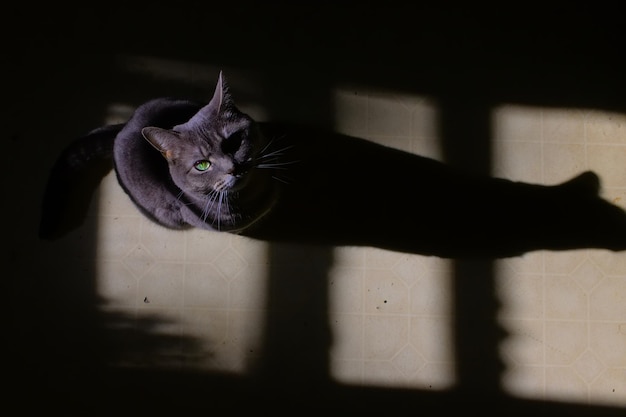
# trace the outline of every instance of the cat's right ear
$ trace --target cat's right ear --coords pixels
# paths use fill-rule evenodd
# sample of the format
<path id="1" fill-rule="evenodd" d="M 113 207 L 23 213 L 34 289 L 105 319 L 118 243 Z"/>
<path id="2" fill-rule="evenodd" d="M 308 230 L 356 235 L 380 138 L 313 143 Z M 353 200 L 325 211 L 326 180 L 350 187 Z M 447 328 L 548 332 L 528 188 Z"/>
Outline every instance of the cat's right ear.
<path id="1" fill-rule="evenodd" d="M 174 159 L 175 155 L 174 149 L 176 149 L 174 145 L 175 141 L 177 141 L 178 137 L 175 133 L 169 130 L 156 127 L 144 127 L 141 132 L 144 138 L 168 160 Z"/>

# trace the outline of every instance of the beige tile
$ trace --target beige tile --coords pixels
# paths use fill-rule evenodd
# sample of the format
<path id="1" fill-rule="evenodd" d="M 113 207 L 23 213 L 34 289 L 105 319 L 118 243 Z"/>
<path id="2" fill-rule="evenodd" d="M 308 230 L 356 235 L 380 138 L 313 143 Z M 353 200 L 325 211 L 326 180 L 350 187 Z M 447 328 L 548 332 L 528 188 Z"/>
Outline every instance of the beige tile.
<path id="1" fill-rule="evenodd" d="M 122 262 L 135 277 L 140 278 L 146 274 L 157 262 L 155 258 L 147 248 L 142 244 L 138 244 L 124 257 L 122 258 Z"/>
<path id="2" fill-rule="evenodd" d="M 624 114 L 603 112 L 599 111 L 591 111 L 587 114 L 586 121 L 586 136 L 588 143 L 607 143 L 626 144 L 626 115 Z"/>
<path id="3" fill-rule="evenodd" d="M 555 366 L 569 366 L 586 350 L 587 344 L 587 324 L 583 321 L 545 321 L 545 357 L 546 365 Z"/>
<path id="4" fill-rule="evenodd" d="M 390 360 L 408 343 L 409 321 L 408 317 L 404 316 L 388 315 L 366 315 L 364 321 L 364 357 L 367 361 L 378 360 Z"/>
<path id="5" fill-rule="evenodd" d="M 443 154 L 439 139 L 433 138 L 428 138 L 420 137 L 418 138 L 413 138 L 411 141 L 411 146 L 409 150 L 412 153 L 422 156 L 440 161 L 443 161 Z"/>
<path id="6" fill-rule="evenodd" d="M 226 247 L 212 263 L 212 264 L 227 280 L 231 280 L 247 269 L 248 264 L 246 260 L 240 256 L 238 252 L 230 247 Z"/>
<path id="7" fill-rule="evenodd" d="M 235 278 L 228 280 L 229 284 L 229 309 L 259 310 L 267 307 L 266 302 L 267 280 L 267 273 L 263 270 L 259 271 L 259 267 L 255 265 L 249 265 L 238 274 Z"/>
<path id="8" fill-rule="evenodd" d="M 184 260 L 186 245 L 186 235 L 183 231 L 170 230 L 158 225 L 153 222 L 146 220 L 142 220 L 141 231 L 141 244 L 157 259 L 161 261 L 180 261 Z"/>
<path id="9" fill-rule="evenodd" d="M 363 290 L 365 271 L 360 268 L 338 267 L 333 267 L 328 276 L 329 282 L 329 311 L 333 313 L 362 313 L 364 301 L 363 298 L 364 291 Z"/>
<path id="10" fill-rule="evenodd" d="M 493 160 L 493 175 L 506 178 L 513 180 L 537 183 L 543 183 L 543 170 L 542 147 L 541 143 L 537 142 L 509 142 L 503 141 L 494 143 Z"/>
<path id="11" fill-rule="evenodd" d="M 426 364 L 424 357 L 411 345 L 406 345 L 397 353 L 391 361 L 395 368 L 399 371 L 408 379 L 410 379 L 422 369 Z"/>
<path id="12" fill-rule="evenodd" d="M 562 320 L 582 320 L 586 319 L 588 313 L 587 300 L 587 295 L 583 289 L 574 281 L 570 277 L 566 276 L 547 275 L 545 279 L 545 316 L 547 319 Z"/>
<path id="13" fill-rule="evenodd" d="M 138 286 L 138 304 L 140 308 L 153 308 L 158 307 L 177 308 L 181 308 L 183 303 L 184 271 L 184 265 L 179 263 L 160 263 L 148 271 L 144 276 L 140 278 Z"/>
<path id="14" fill-rule="evenodd" d="M 545 398 L 545 368 L 542 366 L 515 366 L 507 369 L 504 373 L 502 380 L 503 387 L 505 391 L 512 393 L 517 397 L 523 397 L 535 400 L 541 400 Z"/>
<path id="15" fill-rule="evenodd" d="M 114 217 L 119 216 L 132 216 L 139 220 L 142 216 L 138 209 L 122 189 L 117 180 L 115 173 L 112 171 L 104 177 L 99 186 L 97 202 L 98 211 L 97 215 Z"/>
<path id="16" fill-rule="evenodd" d="M 607 369 L 592 382 L 589 387 L 589 393 L 590 403 L 595 404 L 603 404 L 611 406 L 624 406 L 626 394 L 625 372 L 624 368 L 614 368 L 612 369 Z"/>
<path id="17" fill-rule="evenodd" d="M 97 255 L 99 259 L 106 260 L 120 260 L 132 250 L 140 241 L 140 223 L 137 218 L 131 217 L 114 217 L 112 218 L 104 217 L 100 219 L 100 225 L 98 233 Z"/>
<path id="18" fill-rule="evenodd" d="M 536 251 L 532 252 L 529 252 L 520 256 L 497 260 L 496 264 L 498 275 L 510 273 L 512 272 L 532 274 L 540 274 L 544 272 L 544 258 L 546 253 L 543 251 Z"/>
<path id="19" fill-rule="evenodd" d="M 333 263 L 334 267 L 340 268 L 344 267 L 349 268 L 365 268 L 365 260 L 371 250 L 368 248 L 347 246 L 345 247 L 336 247 L 333 251 Z"/>
<path id="20" fill-rule="evenodd" d="M 626 187 L 626 146 L 618 145 L 589 145 L 587 149 L 589 168 L 595 171 L 601 177 L 603 186 L 608 187 Z"/>
<path id="21" fill-rule="evenodd" d="M 184 265 L 184 286 L 183 291 L 185 308 L 194 307 L 201 307 L 213 309 L 228 309 L 230 300 L 229 291 L 229 281 L 218 271 L 212 265 L 202 264 L 193 264 L 189 263 Z"/>
<path id="22" fill-rule="evenodd" d="M 345 134 L 358 136 L 367 135 L 367 122 L 369 95 L 366 90 L 357 87 L 349 89 L 348 87 L 335 90 L 334 97 L 334 107 L 337 115 L 334 127 L 338 132 Z"/>
<path id="23" fill-rule="evenodd" d="M 603 363 L 599 359 L 596 353 L 589 350 L 586 350 L 574 363 L 573 367 L 581 378 L 588 384 L 594 380 L 604 371 L 605 367 Z"/>
<path id="24" fill-rule="evenodd" d="M 420 277 L 426 273 L 425 266 L 425 257 L 417 255 L 411 255 L 407 254 L 407 255 L 399 257 L 398 261 L 392 268 L 394 275 L 402 280 L 404 284 L 410 287 L 420 280 Z"/>
<path id="25" fill-rule="evenodd" d="M 411 121 L 411 137 L 416 139 L 427 140 L 433 142 L 439 137 L 439 121 L 437 105 L 435 101 L 426 98 L 414 97 L 410 106 L 412 114 Z"/>
<path id="26" fill-rule="evenodd" d="M 577 403 L 588 403 L 588 386 L 582 378 L 573 368 L 567 367 L 547 367 L 545 371 L 545 391 L 547 399 L 554 400 Z"/>
<path id="27" fill-rule="evenodd" d="M 588 295 L 593 289 L 604 277 L 602 270 L 597 267 L 593 262 L 586 260 L 575 270 L 571 273 L 570 278 L 573 282 L 577 283 L 580 288 Z"/>
<path id="28" fill-rule="evenodd" d="M 97 293 L 104 301 L 106 307 L 122 308 L 132 308 L 136 307 L 137 303 L 138 280 L 133 273 L 129 271 L 123 263 L 116 261 L 101 261 L 98 267 Z"/>
<path id="29" fill-rule="evenodd" d="M 409 292 L 407 286 L 394 274 L 386 270 L 366 270 L 364 281 L 365 305 L 365 312 L 369 314 L 398 314 L 407 313 L 410 307 L 409 300 Z"/>
<path id="30" fill-rule="evenodd" d="M 595 250 L 589 250 L 589 257 L 594 264 L 606 275 L 616 275 L 614 276 L 626 275 L 626 256 L 606 250 L 601 250 L 597 249 Z"/>
<path id="31" fill-rule="evenodd" d="M 341 383 L 353 385 L 362 385 L 364 378 L 364 362 L 361 360 L 350 360 L 331 358 L 331 375 L 333 379 Z M 375 381 L 371 383 L 375 384 Z"/>
<path id="32" fill-rule="evenodd" d="M 495 109 L 492 116 L 493 120 L 493 133 L 495 142 L 498 143 L 503 141 L 507 142 L 512 141 L 535 142 L 540 142 L 542 138 L 542 108 L 528 107 L 513 105 L 504 105 Z"/>
<path id="33" fill-rule="evenodd" d="M 230 246 L 245 263 L 249 265 L 251 264 L 260 266 L 268 264 L 268 244 L 264 242 L 247 238 L 239 235 L 233 235 L 228 238 Z"/>
<path id="34" fill-rule="evenodd" d="M 543 163 L 544 183 L 549 184 L 555 184 L 564 182 L 577 175 L 587 169 L 586 148 L 585 144 L 561 143 L 543 143 Z"/>
<path id="35" fill-rule="evenodd" d="M 410 303 L 411 301 L 410 313 L 421 316 L 448 316 L 452 314 L 451 309 L 452 301 L 451 294 L 452 286 L 450 275 L 436 271 L 428 271 L 420 275 L 419 281 L 410 288 Z"/>
<path id="36" fill-rule="evenodd" d="M 544 302 L 547 302 L 544 289 L 545 281 L 544 276 L 540 274 L 508 273 L 499 273 L 497 281 L 497 292 L 502 305 L 499 312 L 500 318 L 533 319 L 543 319 L 544 315 Z"/>
<path id="37" fill-rule="evenodd" d="M 389 387 L 402 387 L 407 385 L 406 377 L 389 361 L 366 361 L 363 365 L 363 383 L 366 385 Z"/>
<path id="38" fill-rule="evenodd" d="M 596 320 L 622 320 L 626 321 L 626 277 L 606 276 L 593 289 L 589 297 L 590 303 L 590 318 Z"/>
<path id="39" fill-rule="evenodd" d="M 570 250 L 572 251 L 552 252 L 546 252 L 545 261 L 544 259 L 546 273 L 555 274 L 568 274 L 572 272 L 583 263 L 587 256 L 587 250 Z"/>
<path id="40" fill-rule="evenodd" d="M 427 363 L 436 364 L 454 364 L 454 352 L 452 336 L 451 317 L 412 317 L 410 321 L 410 330 L 409 341 L 411 345 L 417 350 Z M 452 378 L 452 375 L 445 375 L 446 380 Z"/>
<path id="41" fill-rule="evenodd" d="M 367 119 L 368 136 L 373 136 L 410 137 L 411 133 L 412 109 L 404 103 L 401 98 L 392 93 L 378 92 L 373 92 L 369 95 Z"/>
<path id="42" fill-rule="evenodd" d="M 185 231 L 186 243 L 186 256 L 185 260 L 189 262 L 210 263 L 219 258 L 223 251 L 229 248 L 230 238 L 229 234 L 196 229 Z"/>
<path id="43" fill-rule="evenodd" d="M 518 369 L 518 367 L 539 366 L 544 365 L 544 351 L 545 347 L 544 338 L 544 322 L 540 319 L 533 320 L 523 319 L 508 319 L 505 323 L 504 327 L 508 334 L 502 343 L 499 349 L 508 366 Z M 512 380 L 513 372 L 509 372 L 509 379 Z"/>
<path id="44" fill-rule="evenodd" d="M 375 248 L 364 249 L 368 252 L 367 253 L 365 261 L 365 267 L 373 269 L 387 269 L 391 268 L 398 262 L 401 257 L 406 255 L 397 253 L 392 251 Z"/>
<path id="45" fill-rule="evenodd" d="M 585 139 L 585 112 L 577 109 L 544 109 L 543 112 L 542 138 L 544 142 L 577 143 L 584 143 Z"/>
<path id="46" fill-rule="evenodd" d="M 363 360 L 363 347 L 364 343 L 363 322 L 363 315 L 355 314 L 332 314 L 330 320 L 331 327 L 334 335 L 330 353 L 332 363 L 341 360 L 349 360 L 356 364 L 354 361 Z"/>
<path id="47" fill-rule="evenodd" d="M 431 390 L 448 390 L 453 388 L 456 382 L 455 375 L 455 367 L 453 362 L 439 362 L 435 363 L 429 362 L 424 365 L 411 379 L 411 387 L 420 389 Z"/>

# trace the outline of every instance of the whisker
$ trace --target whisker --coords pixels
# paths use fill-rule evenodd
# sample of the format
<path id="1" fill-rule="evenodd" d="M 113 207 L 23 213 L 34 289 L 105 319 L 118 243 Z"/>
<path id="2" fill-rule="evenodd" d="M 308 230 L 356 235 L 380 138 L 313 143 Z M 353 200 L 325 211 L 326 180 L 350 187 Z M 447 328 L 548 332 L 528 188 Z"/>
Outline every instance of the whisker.
<path id="1" fill-rule="evenodd" d="M 291 183 L 283 178 L 282 178 L 275 176 L 270 177 L 282 183 L 290 185 Z"/>
<path id="2" fill-rule="evenodd" d="M 256 159 L 263 159 L 275 156 L 279 156 L 283 154 L 286 151 L 293 148 L 296 145 L 291 145 L 280 149 L 278 149 L 266 154 L 261 153 Z"/>
<path id="3" fill-rule="evenodd" d="M 276 169 L 287 169 L 289 168 L 284 165 L 291 165 L 296 163 L 300 161 L 294 161 L 292 162 L 278 162 L 274 164 L 260 164 L 255 166 L 256 168 L 267 169 L 273 168 Z"/>
<path id="4" fill-rule="evenodd" d="M 208 198 L 204 208 L 203 207 L 202 216 L 201 214 L 202 221 L 206 223 L 206 219 L 207 221 L 209 207 L 208 207 L 211 200 Z"/>
<path id="5" fill-rule="evenodd" d="M 207 195 L 207 203 L 203 211 L 203 215 L 202 219 L 205 223 L 209 215 L 209 213 L 213 207 L 216 201 L 217 194 L 215 190 L 211 190 Z"/>
<path id="6" fill-rule="evenodd" d="M 260 154 L 263 154 L 273 143 L 281 140 L 285 138 L 286 136 L 286 134 L 283 135 L 272 139 L 264 146 L 264 147 L 260 152 Z"/>
<path id="7" fill-rule="evenodd" d="M 275 139 L 271 139 L 263 148 L 259 153 L 262 154 L 274 143 Z"/>
<path id="8" fill-rule="evenodd" d="M 226 215 L 230 214 L 229 213 L 229 205 L 228 201 L 229 199 L 228 195 L 229 191 L 227 190 L 226 189 L 223 193 L 223 199 L 222 203 L 223 213 Z"/>
<path id="9" fill-rule="evenodd" d="M 219 191 L 219 197 L 217 211 L 217 228 L 219 232 L 221 229 L 221 225 L 222 207 L 223 203 L 224 193 L 223 191 Z"/>

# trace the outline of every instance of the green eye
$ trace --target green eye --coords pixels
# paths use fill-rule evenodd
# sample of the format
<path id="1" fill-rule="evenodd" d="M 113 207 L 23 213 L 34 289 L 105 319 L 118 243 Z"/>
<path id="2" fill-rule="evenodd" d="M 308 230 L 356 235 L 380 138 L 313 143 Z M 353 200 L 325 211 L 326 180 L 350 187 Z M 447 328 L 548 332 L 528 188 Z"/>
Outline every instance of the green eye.
<path id="1" fill-rule="evenodd" d="M 202 160 L 195 162 L 194 167 L 197 170 L 203 172 L 201 171 L 206 171 L 211 165 L 211 163 L 207 160 Z"/>

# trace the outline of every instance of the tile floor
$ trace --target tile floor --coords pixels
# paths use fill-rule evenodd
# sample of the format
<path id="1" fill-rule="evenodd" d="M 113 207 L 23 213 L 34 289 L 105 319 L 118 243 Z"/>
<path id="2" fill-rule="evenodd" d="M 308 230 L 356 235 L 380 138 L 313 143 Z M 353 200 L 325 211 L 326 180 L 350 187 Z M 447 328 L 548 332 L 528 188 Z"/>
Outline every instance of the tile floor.
<path id="1" fill-rule="evenodd" d="M 141 217 L 117 184 L 112 174 L 104 179 L 92 213 L 98 220 L 97 263 L 97 293 L 103 301 L 103 310 L 130 316 L 138 326 L 149 325 L 152 332 L 195 341 L 192 347 L 180 342 L 174 351 L 150 358 L 139 355 L 119 358 L 120 365 L 182 367 L 246 374 L 262 349 L 268 282 L 268 245 L 241 237 L 202 231 L 179 232 L 164 230 Z M 595 250 L 582 250 L 556 253 L 542 251 L 496 262 L 496 285 L 501 307 L 496 318 L 508 335 L 497 348 L 506 367 L 500 384 L 512 396 L 626 406 L 626 254 Z M 338 381 L 355 384 L 441 390 L 453 387 L 456 382 L 451 299 L 451 263 L 447 260 L 367 248 L 335 248 L 328 272 L 328 313 L 333 338 L 329 354 L 331 377 Z M 518 180 L 545 183 L 558 183 L 585 169 L 594 169 L 603 179 L 605 197 L 626 208 L 626 115 L 581 109 L 538 108 L 504 104 L 493 111 L 493 152 L 494 174 Z M 337 130 L 438 159 L 437 103 L 429 98 L 348 86 L 333 92 Z"/>

